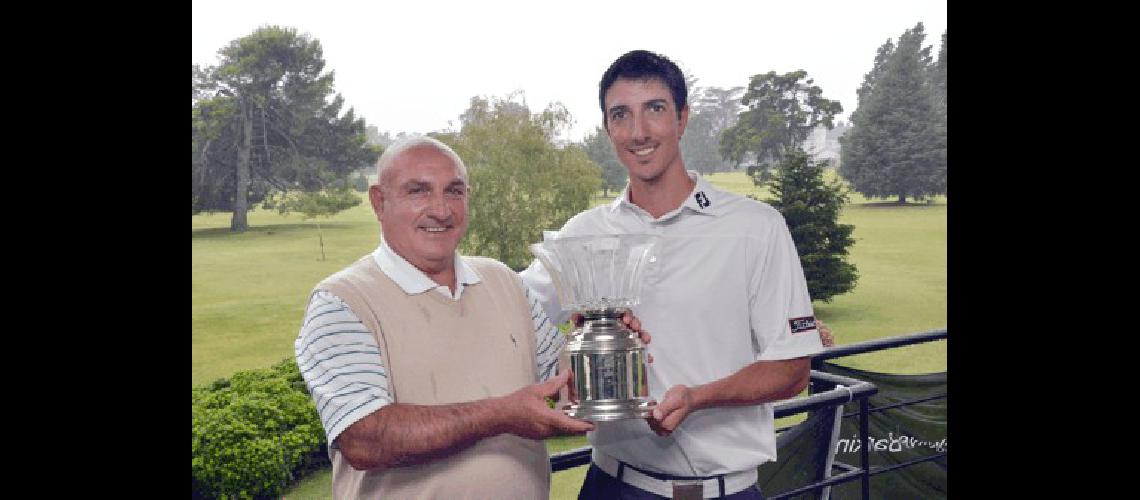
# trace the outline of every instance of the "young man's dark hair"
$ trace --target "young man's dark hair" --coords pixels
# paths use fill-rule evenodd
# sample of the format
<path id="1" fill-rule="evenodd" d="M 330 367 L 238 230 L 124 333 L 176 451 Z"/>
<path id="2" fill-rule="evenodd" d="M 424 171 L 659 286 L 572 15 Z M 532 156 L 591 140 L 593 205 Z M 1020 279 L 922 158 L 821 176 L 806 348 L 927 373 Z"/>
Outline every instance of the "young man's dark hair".
<path id="1" fill-rule="evenodd" d="M 605 106 L 605 95 L 608 90 L 618 78 L 639 80 L 657 78 L 663 81 L 670 90 L 679 120 L 682 110 L 687 104 L 687 87 L 683 73 L 677 65 L 667 58 L 659 54 L 644 50 L 633 50 L 623 55 L 613 62 L 603 75 L 599 85 L 599 102 L 603 115 L 603 122 L 608 130 Z"/>

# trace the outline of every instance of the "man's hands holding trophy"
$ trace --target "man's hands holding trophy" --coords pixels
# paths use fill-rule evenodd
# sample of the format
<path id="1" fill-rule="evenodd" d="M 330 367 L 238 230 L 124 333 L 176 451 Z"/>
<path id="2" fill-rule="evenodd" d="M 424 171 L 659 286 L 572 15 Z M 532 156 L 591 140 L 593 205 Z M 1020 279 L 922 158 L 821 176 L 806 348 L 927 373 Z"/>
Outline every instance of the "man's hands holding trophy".
<path id="1" fill-rule="evenodd" d="M 640 341 L 647 346 L 651 340 L 651 336 L 649 332 L 642 329 L 640 320 L 630 311 L 626 311 L 621 318 L 623 324 L 628 328 L 638 333 Z M 572 378 L 562 388 L 559 392 L 557 401 L 566 402 L 574 402 L 578 401 L 578 397 L 574 388 L 574 382 Z M 581 327 L 583 323 L 583 316 L 576 312 L 571 314 L 570 321 L 576 327 Z M 569 370 L 569 361 L 564 351 L 560 365 L 560 370 Z M 651 354 L 646 352 L 646 363 L 653 363 L 653 358 Z"/>
<path id="2" fill-rule="evenodd" d="M 630 329 L 638 333 L 640 339 L 644 344 L 648 345 L 650 341 L 651 337 L 648 331 L 642 330 L 640 320 L 630 311 L 626 311 L 621 318 L 623 324 Z M 574 326 L 581 327 L 583 322 L 583 316 L 576 312 L 571 314 L 570 320 Z M 652 355 L 647 353 L 647 362 L 652 364 Z"/>
<path id="3" fill-rule="evenodd" d="M 660 436 L 668 436 L 681 423 L 691 410 L 691 398 L 690 388 L 684 385 L 678 385 L 669 389 L 664 396 L 661 403 L 645 418 L 649 426 Z M 621 318 L 623 324 L 630 329 L 638 333 L 640 341 L 647 346 L 652 340 L 649 332 L 642 329 L 640 320 L 631 311 L 626 311 Z M 574 387 L 573 379 L 568 379 L 566 383 L 558 384 L 563 387 L 559 392 L 559 401 L 566 402 L 575 402 L 579 400 Z M 572 324 L 577 327 L 582 326 L 583 316 L 579 313 L 573 313 L 570 318 Z M 653 363 L 653 355 L 646 352 L 646 363 Z M 562 366 L 568 366 L 565 362 Z"/>
<path id="4" fill-rule="evenodd" d="M 529 247 L 549 274 L 562 308 L 571 312 L 575 327 L 562 354 L 561 367 L 572 371 L 572 380 L 564 398 L 569 404 L 559 408 L 571 417 L 593 422 L 647 417 L 656 403 L 649 397 L 647 367 L 648 357 L 644 346 L 649 334 L 641 331 L 641 324 L 629 311 L 638 304 L 642 278 L 648 268 L 647 264 L 655 260 L 654 247 L 657 237 L 653 235 L 591 235 L 562 237 L 556 233 L 544 233 L 544 241 Z"/>
<path id="5" fill-rule="evenodd" d="M 657 268 L 645 265 L 657 259 L 657 236 L 640 234 L 561 236 L 557 233 L 544 233 L 544 241 L 529 247 L 549 274 L 562 307 L 570 311 L 574 328 L 560 358 L 560 370 L 571 372 L 565 385 L 561 388 L 558 409 L 570 417 L 583 421 L 594 422 L 635 418 L 644 418 L 655 433 L 667 437 L 692 413 L 699 410 L 702 405 L 716 405 L 717 401 L 705 401 L 709 395 L 701 386 L 674 385 L 665 392 L 659 402 L 649 397 L 647 364 L 653 361 L 647 349 L 651 337 L 631 311 L 641 300 L 642 280 L 657 281 L 653 275 Z M 828 346 L 834 342 L 829 330 L 820 324 L 821 343 Z M 741 376 L 750 380 L 756 378 L 750 373 Z M 741 382 L 733 379 L 729 385 Z"/>

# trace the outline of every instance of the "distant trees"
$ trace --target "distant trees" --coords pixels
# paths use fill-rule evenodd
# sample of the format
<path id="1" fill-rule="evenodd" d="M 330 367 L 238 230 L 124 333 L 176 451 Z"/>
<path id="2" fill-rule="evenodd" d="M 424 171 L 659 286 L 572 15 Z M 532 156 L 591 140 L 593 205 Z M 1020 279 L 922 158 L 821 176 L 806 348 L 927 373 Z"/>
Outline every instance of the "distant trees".
<path id="1" fill-rule="evenodd" d="M 748 173 L 756 183 L 769 182 L 774 198 L 767 201 L 783 215 L 797 249 L 812 299 L 825 301 L 853 289 L 858 277 L 856 268 L 845 260 L 849 248 L 854 242 L 851 236 L 854 226 L 837 223 L 840 212 L 847 198 L 842 186 L 838 182 L 826 183 L 822 175 L 829 161 L 812 161 L 802 147 L 809 135 L 818 127 L 834 128 L 833 117 L 843 111 L 840 102 L 824 98 L 822 90 L 802 69 L 781 75 L 774 72 L 754 75 L 740 102 L 746 107 L 734 124 L 726 120 L 719 123 L 728 124 L 721 135 L 719 152 L 736 165 L 748 164 Z M 705 95 L 708 100 L 731 104 L 734 89 L 718 90 Z"/>
<path id="2" fill-rule="evenodd" d="M 470 107 L 460 117 L 462 127 L 458 133 L 431 134 L 455 149 L 468 168 L 472 193 L 469 204 L 469 229 L 460 246 L 462 254 L 494 257 L 515 269 L 523 269 L 532 259 L 527 245 L 542 240 L 542 231 L 558 227 L 575 214 L 589 207 L 591 198 L 601 185 L 599 168 L 589 158 L 581 145 L 560 146 L 554 143 L 560 132 L 571 124 L 571 115 L 561 104 L 552 104 L 540 113 L 532 114 L 524 102 L 516 102 L 513 95 L 504 99 L 472 97 Z"/>
<path id="3" fill-rule="evenodd" d="M 192 170 L 193 212 L 232 211 L 231 231 L 243 231 L 248 228 L 247 211 L 274 192 L 321 191 L 346 178 L 350 172 L 376 160 L 381 148 L 367 146 L 363 119 L 356 118 L 351 108 L 342 115 L 343 98 L 338 94 L 333 97 L 333 72 L 323 73 L 324 62 L 320 43 L 289 28 L 267 26 L 220 49 L 221 61 L 218 66 L 192 67 Z"/>
<path id="4" fill-rule="evenodd" d="M 770 184 L 774 198 L 768 202 L 783 215 L 799 255 L 811 298 L 828 302 L 835 296 L 853 290 L 858 278 L 857 268 L 846 259 L 854 240 L 851 235 L 855 226 L 838 223 L 841 210 L 847 199 L 846 191 L 838 181 L 826 183 L 823 176 L 828 161 L 812 161 L 804 151 L 796 149 L 788 152 L 774 170 Z"/>
<path id="5" fill-rule="evenodd" d="M 858 93 L 858 106 L 851 116 L 852 129 L 841 138 L 841 161 L 840 172 L 851 184 L 853 189 L 867 196 L 882 198 L 895 197 L 901 205 L 909 197 L 917 199 L 946 192 L 946 58 L 945 34 L 937 63 L 931 60 L 930 46 L 922 47 L 925 37 L 922 22 L 905 31 L 895 46 L 890 39 L 878 49 L 872 69 L 866 74 Z"/>
<path id="6" fill-rule="evenodd" d="M 374 125 L 367 125 L 365 128 L 366 139 L 369 144 L 378 145 L 385 149 L 406 134 L 400 133 L 398 136 L 394 137 L 387 131 L 382 132 Z"/>
<path id="7" fill-rule="evenodd" d="M 741 109 L 741 98 L 744 88 L 696 87 L 690 90 L 689 106 L 690 110 L 688 124 L 680 143 L 684 163 L 686 167 L 704 174 L 734 170 L 735 164 L 720 155 L 720 139 L 723 132 L 736 122 L 738 114 Z"/>
<path id="8" fill-rule="evenodd" d="M 821 124 L 832 129 L 834 116 L 842 112 L 841 103 L 823 97 L 822 89 L 809 78 L 803 69 L 780 75 L 773 71 L 753 76 L 741 102 L 747 109 L 741 113 L 737 122 L 723 133 L 720 142 L 720 153 L 737 165 L 748 163 L 748 172 L 755 178 L 764 179 L 769 175 L 770 167 L 789 153 L 798 149 L 814 128 Z"/>
<path id="9" fill-rule="evenodd" d="M 608 197 L 610 189 L 619 190 L 624 187 L 628 179 L 628 171 L 617 158 L 611 142 L 605 129 L 601 126 L 598 126 L 584 138 L 583 147 L 588 158 L 600 167 L 602 180 L 603 196 Z"/>
<path id="10" fill-rule="evenodd" d="M 696 86 L 698 78 L 686 71 L 685 78 L 688 91 L 687 102 L 690 109 L 688 123 L 679 144 L 686 168 L 705 174 L 732 170 L 736 165 L 721 156 L 719 148 L 721 134 L 735 122 L 741 107 L 740 98 L 744 87 L 722 88 Z M 582 143 L 590 159 L 601 167 L 602 171 L 604 196 L 609 196 L 609 191 L 623 188 L 628 178 L 628 170 L 617 159 L 607 133 L 603 127 L 599 126 L 587 135 Z"/>

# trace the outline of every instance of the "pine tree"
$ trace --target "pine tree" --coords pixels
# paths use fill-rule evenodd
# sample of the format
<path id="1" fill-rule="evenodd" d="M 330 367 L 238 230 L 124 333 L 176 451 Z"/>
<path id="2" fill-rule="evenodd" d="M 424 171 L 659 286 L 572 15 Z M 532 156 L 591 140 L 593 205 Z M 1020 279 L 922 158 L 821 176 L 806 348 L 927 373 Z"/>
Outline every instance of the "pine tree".
<path id="1" fill-rule="evenodd" d="M 896 197 L 901 205 L 909 197 L 919 199 L 946 192 L 946 142 L 944 120 L 932 80 L 934 75 L 929 46 L 921 47 L 925 37 L 922 24 L 918 24 L 900 37 L 897 47 L 889 40 L 879 50 L 872 68 L 858 92 L 859 104 L 851 119 L 852 129 L 840 139 L 842 147 L 840 171 L 856 191 L 870 197 Z"/>
<path id="2" fill-rule="evenodd" d="M 815 162 L 802 150 L 793 150 L 785 156 L 773 173 L 771 187 L 774 198 L 768 202 L 784 216 L 799 255 L 811 298 L 825 302 L 854 288 L 858 278 L 857 268 L 845 260 L 854 241 L 851 235 L 855 226 L 838 223 L 840 212 L 847 199 L 847 193 L 838 181 L 826 183 L 823 176 L 828 162 L 824 160 Z"/>
<path id="3" fill-rule="evenodd" d="M 931 68 L 931 83 L 934 97 L 936 102 L 936 106 L 943 115 L 941 119 L 945 120 L 945 116 L 947 103 L 947 64 L 946 60 L 947 40 L 947 33 L 944 31 L 941 38 L 941 43 L 938 58 L 934 65 Z"/>

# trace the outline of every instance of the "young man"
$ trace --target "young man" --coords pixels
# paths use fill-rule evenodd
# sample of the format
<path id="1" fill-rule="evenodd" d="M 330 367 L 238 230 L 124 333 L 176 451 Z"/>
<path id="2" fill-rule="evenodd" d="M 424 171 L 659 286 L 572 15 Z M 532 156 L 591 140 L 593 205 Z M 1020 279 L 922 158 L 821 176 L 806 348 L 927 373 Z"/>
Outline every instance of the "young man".
<path id="1" fill-rule="evenodd" d="M 494 259 L 461 257 L 455 250 L 466 229 L 468 186 L 465 166 L 451 149 L 434 139 L 417 137 L 392 146 L 378 160 L 378 184 L 370 187 L 369 196 L 384 236 L 378 249 L 316 285 L 295 347 L 296 357 L 326 430 L 333 467 L 334 498 L 547 498 L 551 465 L 542 439 L 556 434 L 581 433 L 594 427 L 548 407 L 543 397 L 555 395 L 567 382 L 570 372 L 554 375 L 557 356 L 565 340 L 511 270 Z"/>
<path id="2" fill-rule="evenodd" d="M 636 314 L 654 341 L 646 347 L 655 360 L 648 368 L 650 394 L 659 404 L 647 421 L 632 420 L 599 423 L 589 436 L 594 458 L 578 498 L 670 498 L 688 488 L 683 481 L 697 482 L 702 497 L 763 498 L 755 486 L 758 465 L 777 458 L 771 402 L 796 396 L 809 382 L 811 355 L 823 350 L 799 258 L 782 215 L 769 205 L 718 189 L 684 167 L 679 146 L 689 115 L 684 77 L 677 65 L 657 54 L 637 49 L 618 58 L 602 76 L 598 91 L 606 129 L 617 156 L 630 173 L 627 189 L 612 203 L 579 213 L 565 224 L 559 235 L 642 233 L 661 235 L 649 261 Z M 545 268 L 536 260 L 520 275 L 555 323 L 567 320 Z"/>

